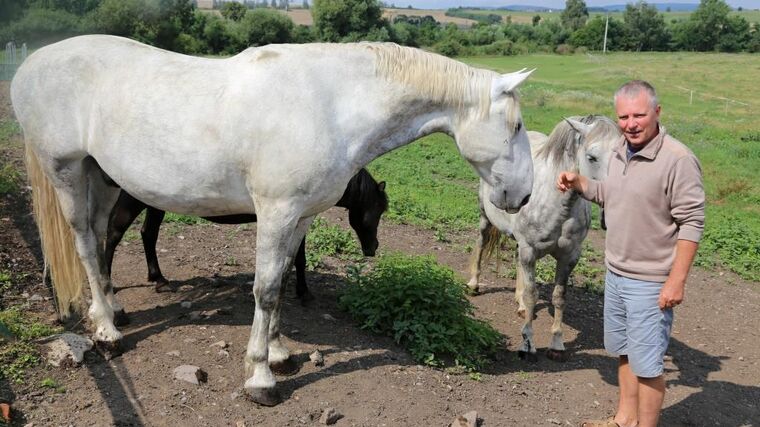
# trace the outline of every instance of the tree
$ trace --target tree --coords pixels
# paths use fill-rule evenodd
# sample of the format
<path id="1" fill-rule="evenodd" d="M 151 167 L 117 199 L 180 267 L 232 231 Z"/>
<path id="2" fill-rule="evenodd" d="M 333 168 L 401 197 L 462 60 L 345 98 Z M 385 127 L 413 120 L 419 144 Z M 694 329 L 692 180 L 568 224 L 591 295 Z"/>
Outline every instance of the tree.
<path id="1" fill-rule="evenodd" d="M 670 36 L 666 28 L 663 16 L 659 14 L 655 6 L 648 4 L 643 0 L 634 5 L 628 4 L 623 15 L 623 25 L 625 33 L 625 39 L 623 43 L 625 49 L 637 51 L 666 50 L 670 39 Z"/>
<path id="2" fill-rule="evenodd" d="M 270 9 L 256 9 L 246 14 L 244 18 L 240 21 L 238 33 L 239 40 L 247 46 L 258 46 L 275 43 L 286 43 L 291 41 L 294 24 L 292 20 L 286 15 Z"/>
<path id="3" fill-rule="evenodd" d="M 532 19 L 532 24 L 533 26 L 537 26 L 540 22 L 541 20 L 541 16 L 539 15 L 534 15 Z"/>
<path id="4" fill-rule="evenodd" d="M 246 15 L 247 9 L 243 4 L 236 2 L 225 2 L 222 6 L 220 10 L 221 15 L 225 18 L 235 21 L 239 21 Z"/>
<path id="5" fill-rule="evenodd" d="M 596 16 L 583 27 L 572 33 L 569 39 L 570 44 L 577 47 L 582 46 L 587 47 L 588 49 L 601 51 L 603 49 L 606 21 L 604 17 L 600 16 Z M 610 18 L 608 23 L 607 34 L 607 49 L 612 51 L 619 50 L 623 48 L 624 31 L 622 23 L 616 19 Z"/>
<path id="6" fill-rule="evenodd" d="M 311 12 L 313 17 L 315 30 L 320 40 L 332 42 L 338 41 L 352 33 L 363 35 L 367 34 L 374 28 L 384 26 L 381 18 L 382 12 L 376 0 L 315 0 Z"/>
<path id="7" fill-rule="evenodd" d="M 685 50 L 712 51 L 717 49 L 733 51 L 745 49 L 751 37 L 749 25 L 742 16 L 729 17 L 730 7 L 722 0 L 701 0 L 700 4 L 687 20 L 677 25 L 674 29 L 674 37 L 677 47 Z"/>
<path id="8" fill-rule="evenodd" d="M 566 0 L 566 5 L 561 15 L 561 21 L 563 26 L 571 32 L 579 29 L 584 26 L 588 18 L 588 11 L 585 2 L 582 0 Z"/>

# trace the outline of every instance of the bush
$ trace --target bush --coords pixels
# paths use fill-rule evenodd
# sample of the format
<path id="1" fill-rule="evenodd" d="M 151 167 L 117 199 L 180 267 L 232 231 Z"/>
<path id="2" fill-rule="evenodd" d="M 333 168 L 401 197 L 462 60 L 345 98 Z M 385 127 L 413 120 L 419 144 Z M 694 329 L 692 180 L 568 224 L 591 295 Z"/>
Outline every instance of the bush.
<path id="1" fill-rule="evenodd" d="M 565 44 L 561 44 L 556 47 L 555 51 L 557 54 L 564 55 L 571 54 L 573 53 L 573 49 L 571 45 Z"/>
<path id="2" fill-rule="evenodd" d="M 339 306 L 350 313 L 360 324 L 362 329 L 392 336 L 396 342 L 406 347 L 417 362 L 433 366 L 444 366 L 444 358 L 451 358 L 456 365 L 471 369 L 480 369 L 486 362 L 488 357 L 495 353 L 503 345 L 503 336 L 486 322 L 473 318 L 474 308 L 466 297 L 466 287 L 449 268 L 440 265 L 430 256 L 409 256 L 397 253 L 380 257 L 372 271 L 365 275 L 355 271 L 348 276 L 352 284 L 339 297 Z"/>
<path id="3" fill-rule="evenodd" d="M 323 257 L 328 256 L 338 256 L 345 259 L 355 260 L 359 260 L 362 256 L 359 245 L 352 232 L 343 229 L 335 225 L 329 225 L 322 217 L 317 217 L 312 224 L 307 239 L 308 247 L 306 253 L 307 269 L 313 270 L 322 264 Z"/>

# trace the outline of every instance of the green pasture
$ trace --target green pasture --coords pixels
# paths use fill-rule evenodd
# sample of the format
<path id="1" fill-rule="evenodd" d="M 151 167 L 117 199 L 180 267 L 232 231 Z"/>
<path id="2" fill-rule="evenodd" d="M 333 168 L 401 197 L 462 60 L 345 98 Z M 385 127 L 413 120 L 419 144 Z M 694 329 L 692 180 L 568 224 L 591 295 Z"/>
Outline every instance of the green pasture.
<path id="1" fill-rule="evenodd" d="M 526 67 L 538 69 L 522 88 L 523 115 L 528 129 L 548 133 L 558 121 L 567 116 L 594 113 L 614 116 L 611 95 L 620 84 L 635 78 L 649 80 L 656 87 L 663 107 L 662 122 L 674 136 L 688 145 L 701 160 L 708 200 L 706 233 L 697 263 L 707 266 L 723 265 L 751 280 L 760 280 L 760 127 L 757 117 L 760 107 L 760 91 L 753 76 L 760 75 L 760 57 L 753 55 L 678 53 L 619 53 L 621 54 L 563 56 L 544 54 L 510 57 L 473 57 L 460 59 L 474 66 L 507 72 Z M 477 225 L 477 176 L 467 163 L 461 159 L 452 140 L 437 133 L 379 158 L 370 164 L 369 169 L 379 179 L 387 181 L 390 204 L 388 218 L 438 229 L 474 229 Z"/>

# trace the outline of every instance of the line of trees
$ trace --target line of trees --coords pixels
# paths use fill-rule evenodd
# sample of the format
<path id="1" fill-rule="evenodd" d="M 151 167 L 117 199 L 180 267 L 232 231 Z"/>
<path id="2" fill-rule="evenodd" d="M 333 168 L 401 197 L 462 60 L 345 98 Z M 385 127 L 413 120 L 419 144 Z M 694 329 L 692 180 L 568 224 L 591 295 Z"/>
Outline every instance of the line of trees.
<path id="1" fill-rule="evenodd" d="M 312 27 L 297 25 L 285 14 L 253 1 L 243 3 L 224 2 L 218 14 L 198 10 L 191 0 L 0 0 L 0 43 L 13 40 L 35 46 L 77 34 L 104 33 L 125 36 L 163 48 L 185 53 L 202 54 L 233 54 L 248 47 L 274 43 L 303 43 L 315 41 L 342 42 L 363 40 L 376 41 L 391 41 L 410 46 L 426 47 L 449 56 L 482 54 L 509 55 L 538 51 L 563 53 L 586 49 L 601 50 L 606 22 L 600 15 L 590 20 L 584 0 L 568 0 L 560 19 L 548 20 L 534 19 L 532 23 L 496 23 L 490 17 L 464 30 L 453 24 L 442 25 L 429 16 L 423 17 L 398 15 L 391 22 L 383 18 L 378 0 L 314 0 L 311 9 L 314 23 Z M 760 24 L 749 24 L 741 15 L 732 15 L 724 0 L 701 0 L 699 7 L 687 20 L 667 23 L 654 7 L 642 1 L 634 5 L 628 5 L 621 19 L 610 19 L 607 30 L 609 50 L 644 51 L 648 50 L 739 51 L 760 52 Z"/>

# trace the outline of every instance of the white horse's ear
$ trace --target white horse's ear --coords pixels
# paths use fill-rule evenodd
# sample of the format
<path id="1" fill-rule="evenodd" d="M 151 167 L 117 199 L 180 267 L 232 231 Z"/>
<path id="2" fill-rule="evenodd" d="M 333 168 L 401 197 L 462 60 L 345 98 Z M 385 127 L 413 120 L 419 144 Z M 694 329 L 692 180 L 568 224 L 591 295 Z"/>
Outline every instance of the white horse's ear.
<path id="1" fill-rule="evenodd" d="M 512 73 L 505 74 L 492 80 L 491 97 L 494 100 L 503 94 L 512 92 L 530 76 L 535 70 L 535 69 L 525 72 L 523 68 L 522 70 Z"/>
<path id="2" fill-rule="evenodd" d="M 565 118 L 565 120 L 570 126 L 574 130 L 582 135 L 583 137 L 587 137 L 596 124 L 589 125 L 574 119 L 569 118 Z"/>

